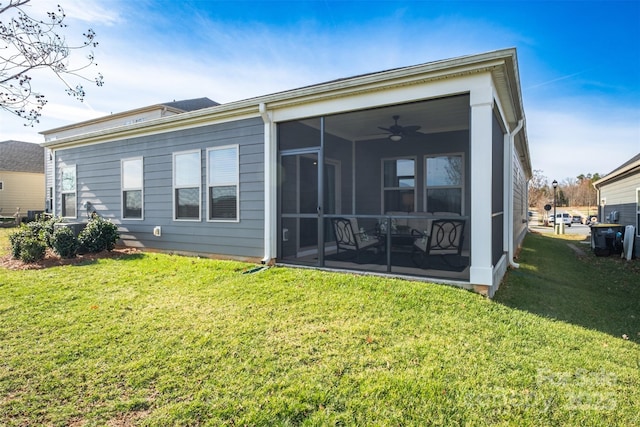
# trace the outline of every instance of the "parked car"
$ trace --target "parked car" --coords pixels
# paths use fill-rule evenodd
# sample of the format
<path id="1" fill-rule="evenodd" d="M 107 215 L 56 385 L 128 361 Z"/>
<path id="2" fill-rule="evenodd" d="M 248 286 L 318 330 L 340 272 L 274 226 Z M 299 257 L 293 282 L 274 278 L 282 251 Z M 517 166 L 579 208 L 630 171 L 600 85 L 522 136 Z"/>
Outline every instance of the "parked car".
<path id="1" fill-rule="evenodd" d="M 571 227 L 572 221 L 572 216 L 565 212 L 563 213 L 556 213 L 556 219 L 558 219 L 558 221 L 562 221 L 567 227 Z M 553 215 L 551 215 L 550 220 L 550 222 L 555 224 L 554 220 Z"/>
<path id="2" fill-rule="evenodd" d="M 578 215 L 574 215 L 573 217 L 572 215 L 572 223 L 582 224 L 582 216 Z"/>

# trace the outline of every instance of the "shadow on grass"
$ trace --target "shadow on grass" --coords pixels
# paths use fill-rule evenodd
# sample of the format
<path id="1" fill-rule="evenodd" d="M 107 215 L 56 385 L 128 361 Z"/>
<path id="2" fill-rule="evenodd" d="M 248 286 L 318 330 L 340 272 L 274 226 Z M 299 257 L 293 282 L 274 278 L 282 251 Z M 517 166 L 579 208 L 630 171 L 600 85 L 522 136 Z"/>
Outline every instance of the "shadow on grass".
<path id="1" fill-rule="evenodd" d="M 531 233 L 526 237 L 518 261 L 520 268 L 509 270 L 494 300 L 510 307 L 531 312 L 547 318 L 551 318 L 607 333 L 614 336 L 640 343 L 640 260 L 625 261 L 617 256 L 603 257 L 596 257 L 590 249 L 589 245 L 557 236 Z M 570 244 L 583 250 L 571 249 Z"/>
<path id="2" fill-rule="evenodd" d="M 121 261 L 125 261 L 142 259 L 145 255 L 141 252 L 130 253 L 126 253 L 108 252 L 104 251 L 97 254 L 87 254 L 79 255 L 76 262 L 71 263 L 72 265 L 79 266 L 83 266 L 95 264 L 102 259 L 112 259 Z"/>

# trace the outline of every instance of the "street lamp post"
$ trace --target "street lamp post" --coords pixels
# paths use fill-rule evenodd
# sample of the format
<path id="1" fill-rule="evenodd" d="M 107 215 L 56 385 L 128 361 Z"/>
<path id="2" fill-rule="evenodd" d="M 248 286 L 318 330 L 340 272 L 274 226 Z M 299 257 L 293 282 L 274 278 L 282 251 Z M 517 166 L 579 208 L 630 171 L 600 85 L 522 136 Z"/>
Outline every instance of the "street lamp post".
<path id="1" fill-rule="evenodd" d="M 557 199 L 556 195 L 558 184 L 557 180 L 553 180 L 552 184 L 554 191 L 554 198 L 553 207 L 554 211 L 553 215 L 554 223 L 554 232 L 559 229 L 558 226 L 556 212 Z"/>

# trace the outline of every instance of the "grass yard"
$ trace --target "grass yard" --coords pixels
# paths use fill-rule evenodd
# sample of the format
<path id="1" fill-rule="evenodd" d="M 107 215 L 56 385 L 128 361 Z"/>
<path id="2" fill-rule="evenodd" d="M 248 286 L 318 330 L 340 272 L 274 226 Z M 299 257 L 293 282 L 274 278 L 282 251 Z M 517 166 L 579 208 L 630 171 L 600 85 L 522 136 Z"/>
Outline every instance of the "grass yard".
<path id="1" fill-rule="evenodd" d="M 0 424 L 4 426 L 159 426 L 188 425 L 324 426 L 328 425 L 423 426 L 427 425 L 608 426 L 640 426 L 640 286 L 638 260 L 629 265 L 612 258 L 577 257 L 564 239 L 530 234 L 520 258 L 521 268 L 510 272 L 494 302 L 464 290 L 425 283 L 277 267 L 254 274 L 241 274 L 254 266 L 248 264 L 147 253 L 90 261 L 78 265 L 19 271 L 0 269 Z M 0 256 L 7 254 L 7 230 L 0 230 Z"/>

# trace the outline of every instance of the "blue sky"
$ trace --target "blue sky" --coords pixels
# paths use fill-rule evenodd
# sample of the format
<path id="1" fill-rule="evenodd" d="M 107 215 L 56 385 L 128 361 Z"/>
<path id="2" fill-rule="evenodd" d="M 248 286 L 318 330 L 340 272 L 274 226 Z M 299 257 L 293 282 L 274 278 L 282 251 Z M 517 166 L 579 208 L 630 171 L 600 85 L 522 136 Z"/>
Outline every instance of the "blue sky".
<path id="1" fill-rule="evenodd" d="M 38 132 L 98 116 L 167 101 L 205 96 L 222 103 L 354 75 L 516 46 L 533 168 L 560 182 L 583 173 L 605 174 L 640 152 L 640 1 L 348 1 L 245 1 L 59 0 L 68 15 L 68 34 L 81 34 L 88 26 L 96 30 L 100 44 L 95 53 L 106 83 L 103 88 L 86 87 L 88 94 L 84 104 L 67 97 L 56 81 L 43 75 L 37 86 L 50 99 L 40 124 L 28 129 L 11 116 L 0 115 L 0 140 L 13 139 L 42 142 Z M 32 0 L 33 11 L 52 8 L 54 1 Z"/>

